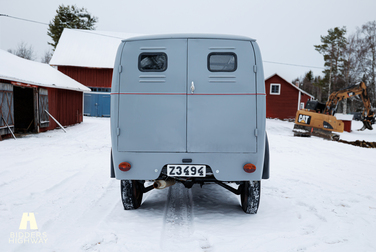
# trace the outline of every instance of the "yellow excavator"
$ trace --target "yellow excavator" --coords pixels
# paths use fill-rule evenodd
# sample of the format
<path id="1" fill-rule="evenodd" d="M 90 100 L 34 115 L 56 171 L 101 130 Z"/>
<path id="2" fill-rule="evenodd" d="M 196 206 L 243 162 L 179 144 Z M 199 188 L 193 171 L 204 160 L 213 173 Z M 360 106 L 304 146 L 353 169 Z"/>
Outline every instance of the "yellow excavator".
<path id="1" fill-rule="evenodd" d="M 364 82 L 359 83 L 361 84 L 353 85 L 332 93 L 329 98 L 326 104 L 315 101 L 308 101 L 304 109 L 297 111 L 294 128 L 293 131 L 295 136 L 309 136 L 313 135 L 333 140 L 339 140 L 339 135 L 331 132 L 344 132 L 344 125 L 343 121 L 337 119 L 334 115 L 335 114 L 340 101 L 356 95 L 360 96 L 363 102 L 364 106 L 363 112 L 360 120 L 363 122 L 363 127 L 359 130 L 363 130 L 367 129 L 372 130 L 372 126 L 375 122 L 375 114 L 371 106 L 371 102 L 367 92 L 367 88 Z"/>

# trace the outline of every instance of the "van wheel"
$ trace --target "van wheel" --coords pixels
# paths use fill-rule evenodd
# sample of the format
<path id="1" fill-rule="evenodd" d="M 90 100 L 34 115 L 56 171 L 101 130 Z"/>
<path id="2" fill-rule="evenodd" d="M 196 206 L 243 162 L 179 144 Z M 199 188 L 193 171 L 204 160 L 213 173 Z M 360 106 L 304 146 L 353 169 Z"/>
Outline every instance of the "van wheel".
<path id="1" fill-rule="evenodd" d="M 130 210 L 139 208 L 141 205 L 143 193 L 142 189 L 143 185 L 139 182 L 135 180 L 122 180 L 120 181 L 121 187 L 121 195 L 122 201 L 124 208 L 124 210 Z"/>
<path id="2" fill-rule="evenodd" d="M 242 186 L 241 193 L 240 198 L 241 196 L 241 205 L 244 212 L 248 214 L 256 214 L 258 210 L 260 200 L 260 196 L 261 182 L 259 181 L 246 181 Z"/>

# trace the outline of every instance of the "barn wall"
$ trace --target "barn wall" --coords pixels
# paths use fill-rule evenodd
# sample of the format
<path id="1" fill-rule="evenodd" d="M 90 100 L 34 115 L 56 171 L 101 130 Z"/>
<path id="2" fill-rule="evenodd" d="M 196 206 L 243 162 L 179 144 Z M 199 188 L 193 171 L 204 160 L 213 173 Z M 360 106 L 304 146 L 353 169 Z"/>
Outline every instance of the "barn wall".
<path id="1" fill-rule="evenodd" d="M 311 99 L 311 97 L 307 95 L 302 93 L 301 100 L 302 103 L 303 101 L 305 106 L 307 102 L 307 101 Z"/>
<path id="2" fill-rule="evenodd" d="M 65 74 L 84 85 L 90 87 L 94 87 L 111 88 L 113 69 L 91 68 L 80 67 L 68 66 L 58 66 L 58 70 Z"/>
<path id="3" fill-rule="evenodd" d="M 290 84 L 285 81 L 281 78 L 279 76 L 275 75 L 265 81 L 267 95 L 266 98 L 266 107 L 267 111 L 266 116 L 268 118 L 291 119 L 295 118 L 298 105 L 298 99 L 299 91 Z M 276 83 L 281 84 L 280 95 L 270 95 L 270 83 Z"/>
<path id="4" fill-rule="evenodd" d="M 83 120 L 83 94 L 82 92 L 67 90 L 62 89 L 48 88 L 49 112 L 59 123 L 65 126 L 81 123 Z M 50 122 L 48 128 L 41 128 L 40 131 L 45 131 L 54 129 L 59 127 L 54 121 L 54 120 L 50 118 Z"/>

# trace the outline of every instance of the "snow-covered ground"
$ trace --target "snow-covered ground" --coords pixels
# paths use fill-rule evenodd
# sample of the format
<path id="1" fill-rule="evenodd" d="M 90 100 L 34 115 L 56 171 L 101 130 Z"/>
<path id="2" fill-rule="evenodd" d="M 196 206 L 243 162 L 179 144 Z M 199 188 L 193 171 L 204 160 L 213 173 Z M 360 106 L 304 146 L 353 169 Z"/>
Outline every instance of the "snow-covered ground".
<path id="1" fill-rule="evenodd" d="M 10 139 L 0 142 L 0 251 L 208 251 L 268 251 L 272 252 L 295 251 L 376 251 L 376 169 L 375 149 L 367 149 L 313 137 L 309 138 L 293 137 L 292 128 L 294 123 L 267 119 L 267 127 L 271 150 L 271 179 L 262 181 L 262 195 L 258 215 L 247 215 L 240 209 L 238 197 L 217 185 L 194 186 L 190 191 L 178 185 L 162 190 L 153 190 L 145 195 L 143 205 L 137 210 L 124 212 L 120 199 L 119 181 L 109 178 L 110 138 L 109 119 L 85 117 L 82 124 L 67 128 L 67 134 L 60 129 L 44 133 L 26 136 L 16 140 Z M 341 134 L 341 139 L 376 141 L 376 130 Z M 34 213 L 38 229 L 19 229 L 23 213 Z M 353 129 L 361 128 L 361 123 L 353 122 Z"/>

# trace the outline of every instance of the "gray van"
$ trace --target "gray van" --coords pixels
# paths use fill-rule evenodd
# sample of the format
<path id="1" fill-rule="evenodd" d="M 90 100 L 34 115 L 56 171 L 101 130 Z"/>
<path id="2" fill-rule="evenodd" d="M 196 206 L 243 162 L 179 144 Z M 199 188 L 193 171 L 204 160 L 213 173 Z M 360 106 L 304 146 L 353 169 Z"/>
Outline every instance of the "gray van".
<path id="1" fill-rule="evenodd" d="M 266 105 L 266 97 L 262 62 L 260 50 L 255 40 L 246 37 L 221 35 L 178 34 L 180 35 L 160 35 L 137 37 L 122 41 L 117 53 L 113 75 L 111 95 L 111 137 L 112 143 L 111 166 L 111 177 L 121 180 L 121 194 L 124 210 L 135 209 L 141 205 L 143 193 L 155 189 L 162 189 L 179 182 L 190 188 L 195 184 L 215 183 L 240 196 L 242 208 L 246 213 L 257 213 L 260 197 L 260 180 L 269 178 L 269 148 L 265 129 Z M 154 183 L 149 186 L 145 186 L 146 181 Z"/>

